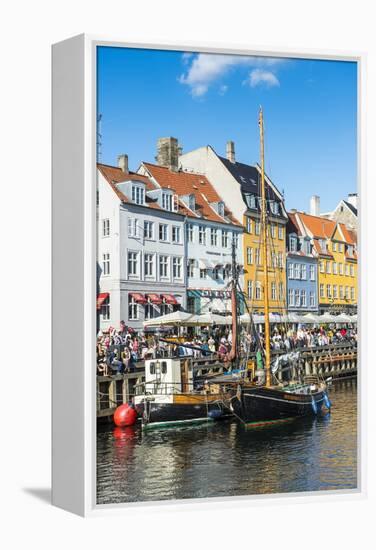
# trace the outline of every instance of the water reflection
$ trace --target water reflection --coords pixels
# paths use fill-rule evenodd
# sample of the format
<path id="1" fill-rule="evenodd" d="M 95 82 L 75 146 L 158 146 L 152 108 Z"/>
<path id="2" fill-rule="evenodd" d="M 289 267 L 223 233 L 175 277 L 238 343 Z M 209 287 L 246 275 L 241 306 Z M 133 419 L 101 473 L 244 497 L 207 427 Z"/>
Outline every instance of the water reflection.
<path id="1" fill-rule="evenodd" d="M 247 431 L 237 422 L 219 422 L 192 428 L 166 429 L 143 432 L 138 426 L 124 429 L 107 426 L 98 430 L 98 446 L 97 487 L 98 503 L 194 498 L 199 497 L 275 493 L 355 488 L 357 484 L 356 474 L 357 442 L 356 401 L 357 395 L 356 380 L 348 380 L 334 384 L 330 395 L 333 405 L 332 414 L 312 419 L 298 419 L 288 424 L 273 427 Z"/>

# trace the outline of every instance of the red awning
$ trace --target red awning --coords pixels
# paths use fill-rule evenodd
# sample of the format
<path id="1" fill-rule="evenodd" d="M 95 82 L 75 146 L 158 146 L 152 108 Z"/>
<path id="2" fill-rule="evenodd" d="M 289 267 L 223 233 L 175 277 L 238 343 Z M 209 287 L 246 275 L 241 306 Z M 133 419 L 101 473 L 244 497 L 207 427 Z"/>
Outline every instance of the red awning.
<path id="1" fill-rule="evenodd" d="M 162 300 L 160 296 L 161 295 L 155 294 L 148 294 L 147 297 L 151 303 L 156 304 L 162 304 Z"/>
<path id="2" fill-rule="evenodd" d="M 109 297 L 109 293 L 100 293 L 97 297 L 97 309 L 100 310 L 103 304 Z"/>
<path id="3" fill-rule="evenodd" d="M 139 293 L 130 293 L 130 295 L 136 302 L 137 303 L 146 304 L 147 302 L 147 300 L 143 294 Z"/>
<path id="4" fill-rule="evenodd" d="M 174 296 L 169 294 L 162 294 L 162 298 L 164 299 L 165 303 L 174 305 L 178 304 L 178 302 Z"/>

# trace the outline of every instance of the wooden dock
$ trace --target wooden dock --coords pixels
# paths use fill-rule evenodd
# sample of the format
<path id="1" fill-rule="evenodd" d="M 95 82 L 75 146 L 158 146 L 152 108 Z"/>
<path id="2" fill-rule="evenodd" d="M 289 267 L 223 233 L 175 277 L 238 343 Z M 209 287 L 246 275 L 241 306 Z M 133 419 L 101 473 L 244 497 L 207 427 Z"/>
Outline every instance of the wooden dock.
<path id="1" fill-rule="evenodd" d="M 357 371 L 357 345 L 347 343 L 346 344 L 322 346 L 313 348 L 298 348 L 293 351 L 300 351 L 306 377 L 318 375 L 324 378 L 332 377 L 333 380 L 356 375 Z M 108 376 L 97 376 L 97 418 L 104 418 L 112 416 L 117 406 L 130 401 L 135 394 L 136 386 L 145 382 L 145 370 L 143 362 L 138 362 L 136 371 L 131 373 Z M 219 362 L 217 358 L 204 357 L 200 358 L 192 358 L 192 366 L 197 376 L 203 376 L 223 373 L 226 369 L 223 363 Z M 278 355 L 286 354 L 286 351 L 272 351 L 272 360 Z M 255 359 L 255 353 L 250 353 L 250 360 Z"/>

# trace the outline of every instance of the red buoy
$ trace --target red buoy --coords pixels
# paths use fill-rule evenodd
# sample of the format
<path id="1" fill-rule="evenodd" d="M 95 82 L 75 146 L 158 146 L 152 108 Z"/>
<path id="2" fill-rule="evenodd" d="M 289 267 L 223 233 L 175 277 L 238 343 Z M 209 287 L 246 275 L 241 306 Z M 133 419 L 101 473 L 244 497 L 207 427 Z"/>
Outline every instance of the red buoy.
<path id="1" fill-rule="evenodd" d="M 127 404 L 122 404 L 115 410 L 113 418 L 115 425 L 119 427 L 131 426 L 136 423 L 137 417 L 137 413 L 135 409 L 131 406 Z"/>

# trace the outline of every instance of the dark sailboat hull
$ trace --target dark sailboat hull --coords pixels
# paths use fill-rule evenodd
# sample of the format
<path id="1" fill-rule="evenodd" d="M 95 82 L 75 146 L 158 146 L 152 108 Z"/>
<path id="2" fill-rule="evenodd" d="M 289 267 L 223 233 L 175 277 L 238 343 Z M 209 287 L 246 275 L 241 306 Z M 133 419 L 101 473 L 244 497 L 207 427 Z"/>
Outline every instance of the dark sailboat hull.
<path id="1" fill-rule="evenodd" d="M 235 415 L 245 423 L 248 424 L 272 421 L 280 421 L 296 417 L 315 416 L 320 412 L 326 397 L 325 391 L 319 390 L 310 394 L 302 394 L 294 393 L 277 389 L 262 387 L 252 387 L 250 388 L 241 388 L 241 391 L 231 398 L 231 407 Z"/>

